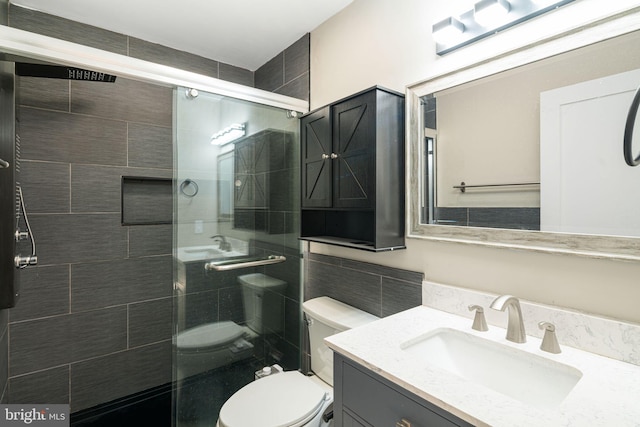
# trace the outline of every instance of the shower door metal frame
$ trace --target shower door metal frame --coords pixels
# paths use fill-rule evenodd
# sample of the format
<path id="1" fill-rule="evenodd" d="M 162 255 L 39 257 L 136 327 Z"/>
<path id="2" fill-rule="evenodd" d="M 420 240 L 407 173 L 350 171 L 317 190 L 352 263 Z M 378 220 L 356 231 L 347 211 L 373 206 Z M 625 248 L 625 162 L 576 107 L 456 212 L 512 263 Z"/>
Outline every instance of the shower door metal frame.
<path id="1" fill-rule="evenodd" d="M 309 107 L 306 101 L 206 76 L 199 74 L 122 55 L 5 26 L 0 26 L 0 52 L 5 60 L 23 61 L 27 58 L 57 64 L 89 69 L 131 79 L 173 88 L 186 87 L 233 98 L 304 113 L 308 112 Z"/>

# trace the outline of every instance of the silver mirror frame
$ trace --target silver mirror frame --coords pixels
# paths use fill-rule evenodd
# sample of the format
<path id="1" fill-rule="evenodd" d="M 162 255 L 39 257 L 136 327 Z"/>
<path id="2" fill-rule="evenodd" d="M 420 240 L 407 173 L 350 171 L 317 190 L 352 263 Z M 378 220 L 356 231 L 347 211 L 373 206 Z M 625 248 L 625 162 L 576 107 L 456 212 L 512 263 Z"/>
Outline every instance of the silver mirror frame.
<path id="1" fill-rule="evenodd" d="M 630 261 L 640 261 L 640 238 L 498 229 L 422 224 L 420 220 L 421 157 L 420 152 L 424 138 L 424 127 L 420 102 L 420 97 L 566 52 L 635 31 L 640 29 L 640 7 L 634 7 L 624 12 L 607 17 L 580 28 L 574 28 L 528 45 L 507 52 L 453 72 L 441 74 L 410 86 L 406 89 L 407 181 L 408 194 L 407 201 L 407 238 L 423 239 L 528 251 Z"/>

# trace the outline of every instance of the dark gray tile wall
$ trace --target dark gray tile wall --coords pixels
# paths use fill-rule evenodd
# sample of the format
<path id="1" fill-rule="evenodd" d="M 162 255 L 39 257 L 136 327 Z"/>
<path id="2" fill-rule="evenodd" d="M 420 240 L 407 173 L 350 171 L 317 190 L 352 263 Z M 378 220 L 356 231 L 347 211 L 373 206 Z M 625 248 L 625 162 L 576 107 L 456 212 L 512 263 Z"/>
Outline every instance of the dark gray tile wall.
<path id="1" fill-rule="evenodd" d="M 69 388 L 69 365 L 65 365 L 57 368 L 48 369 L 25 375 L 12 378 L 9 383 L 10 394 L 12 402 L 28 402 L 38 404 L 68 404 L 70 395 Z"/>
<path id="2" fill-rule="evenodd" d="M 0 310 L 0 349 L 2 349 L 0 352 L 0 388 L 2 389 L 0 393 L 0 402 L 4 404 L 8 402 L 8 380 L 9 376 L 8 369 L 9 362 L 8 355 L 8 337 L 9 333 L 8 326 L 8 310 Z"/>
<path id="3" fill-rule="evenodd" d="M 9 26 L 59 39 L 76 43 L 124 55 L 127 55 L 127 37 L 124 35 L 90 26 L 69 20 L 42 13 L 10 4 L 9 7 Z"/>
<path id="4" fill-rule="evenodd" d="M 72 407 L 81 408 L 87 408 L 147 389 L 151 388 L 160 384 L 165 384 L 171 381 L 172 350 L 170 341 L 162 341 L 157 343 L 133 349 L 129 351 L 118 352 L 72 364 L 70 375 L 72 379 L 70 390 Z"/>
<path id="5" fill-rule="evenodd" d="M 373 264 L 307 252 L 305 256 L 305 301 L 320 296 L 328 296 L 335 299 L 380 317 L 384 317 L 416 306 L 421 305 L 421 289 L 423 277 L 422 273 L 399 269 Z"/>
<path id="6" fill-rule="evenodd" d="M 171 322 L 174 306 L 171 291 L 171 225 L 124 226 L 120 224 L 120 176 L 172 177 L 172 90 L 119 78 L 114 85 L 32 78 L 20 78 L 18 98 L 23 165 L 23 190 L 32 214 L 32 226 L 38 239 L 39 267 L 24 271 L 21 280 L 22 296 L 15 309 L 0 311 L 0 350 L 0 375 L 3 403 L 70 403 L 73 412 L 171 381 Z M 0 0 L 0 23 L 17 28 L 262 89 L 264 85 L 254 85 L 258 73 L 262 82 L 270 82 L 274 92 L 309 100 L 309 35 L 305 36 L 277 57 L 281 66 L 269 63 L 257 73 L 120 34 L 9 4 L 8 0 Z M 285 353 L 283 364 L 296 368 L 299 362 L 295 348 L 298 341 L 300 286 L 290 286 L 282 297 L 285 302 L 284 336 L 264 342 L 264 356 Z M 299 254 L 284 249 L 293 255 L 290 268 L 279 266 L 269 274 L 299 283 Z M 213 307 L 203 307 L 201 315 L 233 318 L 237 313 L 219 313 L 217 289 Z M 237 290 L 222 290 L 219 297 L 240 305 Z M 299 219 L 288 213 L 283 227 L 290 229 Z M 283 240 L 297 248 L 297 238 L 286 236 Z"/>
<path id="7" fill-rule="evenodd" d="M 11 310 L 8 336 L 9 360 L 7 401 L 18 403 L 71 403 L 72 412 L 171 381 L 172 285 L 172 225 L 126 226 L 121 225 L 121 176 L 172 178 L 172 90 L 120 78 L 113 84 L 77 82 L 57 84 L 38 99 L 37 91 L 46 87 L 42 79 L 21 77 L 19 81 L 22 155 L 24 168 L 22 182 L 26 205 L 31 209 L 31 224 L 38 243 L 39 266 L 24 271 L 21 277 L 22 294 L 17 307 Z"/>
<path id="8" fill-rule="evenodd" d="M 494 228 L 534 230 L 540 230 L 540 208 L 521 208 L 517 207 L 513 208 L 469 207 L 460 207 L 456 208 L 436 208 L 436 219 L 439 224 L 444 225 L 452 225 Z"/>
<path id="9" fill-rule="evenodd" d="M 255 71 L 255 87 L 265 90 L 309 101 L 309 64 L 310 58 L 309 51 L 310 35 L 306 34 L 283 52 L 277 55 Z"/>
<path id="10" fill-rule="evenodd" d="M 84 45 L 200 74 L 305 100 L 309 101 L 309 33 L 304 36 L 255 72 L 228 64 L 139 39 L 13 5 L 8 5 L 9 26 Z M 50 86 L 46 84 L 41 97 L 34 87 L 35 95 L 24 94 L 33 98 L 38 102 L 60 86 L 59 82 Z M 0 20 L 2 20 L 2 7 L 6 0 L 0 0 Z M 56 108 L 64 108 L 64 101 L 58 100 L 61 104 Z M 100 106 L 100 102 L 96 101 L 93 105 Z M 129 111 L 116 112 L 125 114 Z M 101 95 L 95 94 L 96 99 Z M 82 96 L 80 90 L 77 95 Z M 132 105 L 131 110 L 136 110 Z"/>
<path id="11" fill-rule="evenodd" d="M 422 288 L 423 274 L 421 273 L 314 253 L 305 252 L 304 257 L 305 280 L 304 287 L 304 301 L 321 296 L 328 296 L 379 317 L 385 317 L 422 304 Z M 303 370 L 311 369 L 308 351 L 308 335 L 305 331 L 303 335 L 303 357 L 302 364 Z"/>
<path id="12" fill-rule="evenodd" d="M 12 322 L 70 314 L 70 266 L 66 264 L 61 264 L 23 270 L 20 275 L 21 295 L 19 302 L 11 311 L 11 318 Z"/>
<path id="13" fill-rule="evenodd" d="M 7 25 L 8 21 L 8 10 L 9 0 L 0 0 L 0 25 Z"/>

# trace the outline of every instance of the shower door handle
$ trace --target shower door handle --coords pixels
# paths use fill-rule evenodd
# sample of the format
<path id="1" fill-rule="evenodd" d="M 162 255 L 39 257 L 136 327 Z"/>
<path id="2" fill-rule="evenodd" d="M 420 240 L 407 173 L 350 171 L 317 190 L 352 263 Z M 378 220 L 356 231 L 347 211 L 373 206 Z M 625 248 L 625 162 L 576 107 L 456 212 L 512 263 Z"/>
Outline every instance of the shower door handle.
<path id="1" fill-rule="evenodd" d="M 204 267 L 206 271 L 225 271 L 244 268 L 274 264 L 286 261 L 286 257 L 278 255 L 270 255 L 266 257 L 255 257 L 223 261 L 213 261 L 205 263 Z"/>
<path id="2" fill-rule="evenodd" d="M 0 159 L 0 169 L 3 168 L 8 168 L 10 167 L 10 163 L 2 159 Z"/>

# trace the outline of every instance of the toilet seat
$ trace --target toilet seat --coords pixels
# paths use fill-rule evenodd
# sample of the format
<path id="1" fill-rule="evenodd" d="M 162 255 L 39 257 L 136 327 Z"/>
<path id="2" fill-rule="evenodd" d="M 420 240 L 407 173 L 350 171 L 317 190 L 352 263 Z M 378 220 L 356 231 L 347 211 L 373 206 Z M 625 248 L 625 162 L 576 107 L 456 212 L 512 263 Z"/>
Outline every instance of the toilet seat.
<path id="1" fill-rule="evenodd" d="M 322 408 L 329 395 L 318 385 L 298 371 L 287 371 L 255 381 L 245 386 L 233 395 L 221 408 L 218 423 L 218 427 L 295 427 L 302 426 L 314 418 Z"/>
<path id="2" fill-rule="evenodd" d="M 203 351 L 209 348 L 216 348 L 233 342 L 243 336 L 245 331 L 244 328 L 231 321 L 222 321 L 224 322 L 209 323 L 185 330 L 177 334 L 177 348 L 181 351 Z"/>

